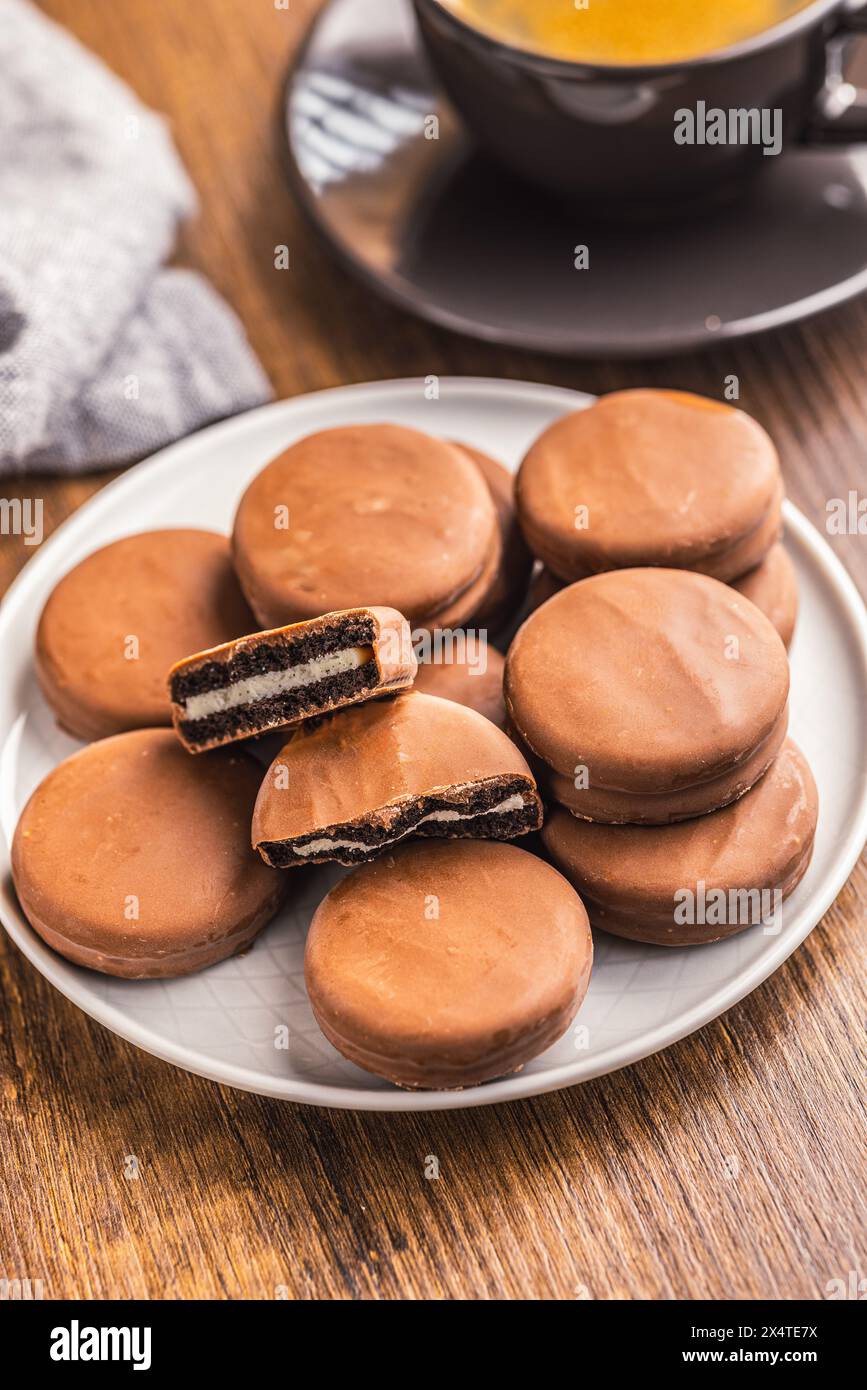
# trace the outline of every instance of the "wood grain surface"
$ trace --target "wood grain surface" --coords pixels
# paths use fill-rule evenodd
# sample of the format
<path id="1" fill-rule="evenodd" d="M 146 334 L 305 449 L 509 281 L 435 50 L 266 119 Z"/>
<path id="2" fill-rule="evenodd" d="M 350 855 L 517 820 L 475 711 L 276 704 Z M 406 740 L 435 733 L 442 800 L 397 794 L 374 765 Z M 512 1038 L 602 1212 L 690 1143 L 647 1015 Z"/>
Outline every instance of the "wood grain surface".
<path id="1" fill-rule="evenodd" d="M 88 1019 L 51 988 L 4 937 L 0 946 L 0 1174 L 0 1277 L 43 1280 L 45 1297 L 497 1299 L 823 1298 L 827 1282 L 867 1268 L 863 1243 L 863 1064 L 865 869 L 863 862 L 821 925 L 776 975 L 723 1018 L 663 1054 L 604 1079 L 545 1098 L 450 1115 L 376 1116 L 306 1109 L 220 1088 L 142 1054 Z M 867 485 L 867 303 L 736 347 L 649 363 L 576 362 L 496 349 L 431 328 L 380 302 L 339 271 L 298 215 L 281 178 L 273 132 L 278 83 L 314 5 L 297 0 L 278 10 L 272 0 L 48 0 L 44 8 L 80 36 L 152 105 L 165 111 L 201 196 L 201 212 L 185 230 L 179 259 L 204 271 L 237 309 L 280 397 L 352 381 L 430 373 L 508 376 L 600 391 L 639 383 L 682 387 L 719 396 L 729 372 L 740 376 L 742 404 L 769 428 L 781 449 L 789 495 L 821 528 L 827 499 Z M 108 479 L 103 475 L 2 481 L 3 494 L 44 497 L 48 532 Z M 830 542 L 863 589 L 867 588 L 867 540 L 846 536 Z M 29 557 L 21 541 L 0 537 L 0 589 Z M 274 270 L 273 247 L 290 246 L 292 271 Z M 439 1158 L 439 1180 L 424 1178 L 427 1155 Z"/>

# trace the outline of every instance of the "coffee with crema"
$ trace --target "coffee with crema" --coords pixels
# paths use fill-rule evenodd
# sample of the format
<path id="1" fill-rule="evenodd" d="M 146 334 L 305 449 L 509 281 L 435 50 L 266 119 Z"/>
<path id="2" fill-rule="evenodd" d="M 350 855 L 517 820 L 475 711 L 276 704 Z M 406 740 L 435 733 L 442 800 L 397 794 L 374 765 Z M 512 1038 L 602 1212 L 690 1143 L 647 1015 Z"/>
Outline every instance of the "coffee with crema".
<path id="1" fill-rule="evenodd" d="M 721 50 L 772 27 L 806 6 L 807 0 L 691 0 L 441 0 L 445 7 L 468 23 L 504 43 L 567 60 L 611 65 L 664 63 L 690 59 Z"/>

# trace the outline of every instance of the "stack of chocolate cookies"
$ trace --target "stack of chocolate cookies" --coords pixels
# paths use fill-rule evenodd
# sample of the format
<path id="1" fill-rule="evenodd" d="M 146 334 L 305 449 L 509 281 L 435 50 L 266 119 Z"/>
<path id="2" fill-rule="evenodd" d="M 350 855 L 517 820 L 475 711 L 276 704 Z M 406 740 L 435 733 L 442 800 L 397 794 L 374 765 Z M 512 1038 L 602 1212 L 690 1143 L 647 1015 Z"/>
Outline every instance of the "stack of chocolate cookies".
<path id="1" fill-rule="evenodd" d="M 811 858 L 817 811 L 816 787 L 803 755 L 787 737 L 789 672 L 785 646 L 792 638 L 797 602 L 795 574 L 780 542 L 783 487 L 776 451 L 765 431 L 739 410 L 684 393 L 633 391 L 614 394 L 552 426 L 532 447 L 518 472 L 517 503 L 525 535 L 546 569 L 535 596 L 541 603 L 519 632 L 507 656 L 504 697 L 513 729 L 552 805 L 542 837 L 552 859 L 581 891 L 594 925 L 636 940 L 675 945 L 712 941 L 758 923 L 779 931 L 779 902 L 798 883 Z"/>
<path id="2" fill-rule="evenodd" d="M 47 775 L 23 810 L 13 843 L 13 874 L 23 909 L 37 932 L 75 963 L 133 978 L 186 974 L 249 947 L 309 866 L 335 861 L 353 870 L 322 901 L 310 930 L 305 966 L 310 1000 L 323 1032 L 348 1058 L 404 1087 L 472 1085 L 520 1068 L 568 1029 L 587 989 L 593 953 L 589 925 L 667 945 L 708 941 L 745 927 L 679 900 L 703 889 L 788 894 L 809 863 L 816 817 L 816 791 L 803 757 L 787 738 L 788 659 L 797 598 L 793 571 L 779 544 L 783 482 L 768 436 L 739 410 L 671 392 L 629 392 L 610 397 L 547 430 L 522 463 L 516 491 L 505 467 L 471 448 L 388 423 L 328 430 L 295 443 L 253 478 L 238 507 L 231 539 L 202 531 L 160 531 L 129 537 L 92 554 L 56 585 L 38 624 L 36 666 L 41 688 L 63 727 L 89 744 Z M 504 655 L 487 643 L 488 631 L 508 634 L 529 605 L 531 612 Z M 504 843 L 543 828 L 527 849 Z"/>

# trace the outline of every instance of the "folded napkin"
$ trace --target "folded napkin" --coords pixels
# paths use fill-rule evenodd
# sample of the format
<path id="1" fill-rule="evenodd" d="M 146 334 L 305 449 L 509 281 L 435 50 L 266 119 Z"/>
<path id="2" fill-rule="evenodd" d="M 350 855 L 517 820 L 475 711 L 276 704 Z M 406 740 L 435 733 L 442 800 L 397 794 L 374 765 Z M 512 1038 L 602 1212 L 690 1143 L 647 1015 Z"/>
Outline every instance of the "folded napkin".
<path id="1" fill-rule="evenodd" d="M 137 458 L 213 420 L 245 410 L 270 398 L 270 387 L 233 313 L 200 275 L 161 268 L 173 245 L 178 223 L 196 209 L 195 195 L 163 120 L 142 106 L 128 89 L 74 39 L 24 0 L 0 0 L 0 473 L 36 469 L 66 471 L 105 466 Z"/>

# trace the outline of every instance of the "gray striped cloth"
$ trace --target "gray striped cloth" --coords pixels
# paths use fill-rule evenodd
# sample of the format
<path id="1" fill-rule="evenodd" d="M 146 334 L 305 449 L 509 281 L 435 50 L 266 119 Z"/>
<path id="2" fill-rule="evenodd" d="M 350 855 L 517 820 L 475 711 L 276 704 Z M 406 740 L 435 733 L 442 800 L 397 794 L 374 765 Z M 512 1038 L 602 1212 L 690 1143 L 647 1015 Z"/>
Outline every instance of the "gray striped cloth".
<path id="1" fill-rule="evenodd" d="M 144 455 L 208 423 L 259 404 L 271 397 L 270 386 L 234 313 L 200 275 L 163 266 L 173 247 L 178 223 L 196 209 L 196 197 L 162 118 L 143 107 L 129 90 L 75 40 L 25 0 L 0 0 L 0 474 L 33 470 L 69 472 L 124 462 Z"/>

